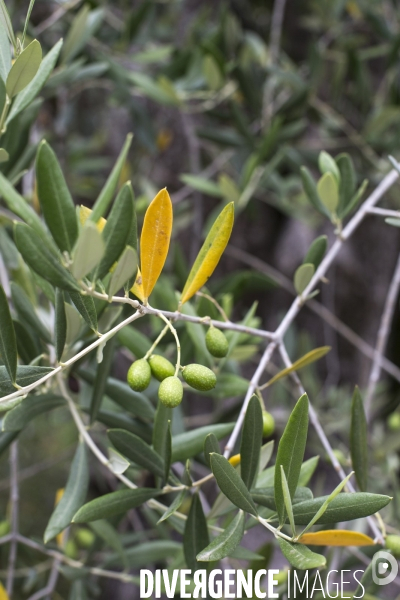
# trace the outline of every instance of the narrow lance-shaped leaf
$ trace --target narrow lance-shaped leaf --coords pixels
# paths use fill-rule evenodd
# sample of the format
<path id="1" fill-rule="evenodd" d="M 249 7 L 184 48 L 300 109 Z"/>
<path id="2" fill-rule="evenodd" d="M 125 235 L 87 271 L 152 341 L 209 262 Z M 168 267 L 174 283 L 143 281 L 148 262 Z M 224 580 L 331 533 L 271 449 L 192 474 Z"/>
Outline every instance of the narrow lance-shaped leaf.
<path id="1" fill-rule="evenodd" d="M 98 365 L 91 398 L 90 411 L 90 420 L 92 424 L 95 421 L 99 412 L 105 391 L 108 376 L 111 368 L 114 355 L 115 340 L 112 337 L 107 343 L 103 351 L 103 361 Z"/>
<path id="2" fill-rule="evenodd" d="M 313 264 L 316 271 L 323 258 L 326 252 L 327 246 L 327 235 L 321 235 L 313 241 L 304 259 L 303 264 Z"/>
<path id="3" fill-rule="evenodd" d="M 178 493 L 171 504 L 162 516 L 157 523 L 158 524 L 166 520 L 177 511 L 180 507 L 186 495 L 186 490 L 184 489 L 179 492 Z"/>
<path id="4" fill-rule="evenodd" d="M 310 569 L 324 567 L 326 564 L 326 558 L 323 556 L 313 552 L 305 546 L 298 544 L 294 544 L 287 541 L 280 537 L 278 537 L 278 543 L 283 554 L 290 564 L 297 569 L 305 570 Z"/>
<path id="5" fill-rule="evenodd" d="M 188 300 L 208 281 L 215 269 L 228 243 L 232 231 L 234 220 L 234 205 L 233 202 L 226 205 L 219 215 L 211 228 L 190 272 L 182 293 L 181 300 L 182 305 Z"/>
<path id="6" fill-rule="evenodd" d="M 154 424 L 153 433 L 153 445 L 154 449 L 164 461 L 164 478 L 166 482 L 168 479 L 169 471 L 171 463 L 172 449 L 171 425 L 172 409 L 167 407 L 160 402 L 159 401 L 157 408 Z"/>
<path id="7" fill-rule="evenodd" d="M 62 265 L 57 255 L 51 251 L 49 247 L 31 227 L 22 223 L 14 223 L 14 241 L 19 251 L 22 255 L 26 263 L 39 275 L 57 287 L 68 290 L 78 290 L 79 288 L 76 282 L 71 275 Z"/>
<path id="8" fill-rule="evenodd" d="M 57 245 L 62 252 L 65 251 L 71 252 L 78 235 L 78 230 L 77 219 L 74 204 L 59 163 L 55 153 L 46 141 L 42 141 L 39 147 L 36 160 L 36 168 L 37 188 L 38 196 L 45 220 Z"/>
<path id="9" fill-rule="evenodd" d="M 358 387 L 356 385 L 353 395 L 352 401 L 351 416 L 350 445 L 351 459 L 357 483 L 361 491 L 366 491 L 368 479 L 368 457 L 367 434 L 367 423 L 362 398 Z"/>
<path id="10" fill-rule="evenodd" d="M 324 524 L 335 523 L 357 519 L 369 516 L 376 513 L 389 504 L 392 499 L 388 496 L 384 495 L 367 493 L 343 493 L 336 496 L 329 504 L 326 510 L 318 520 L 316 524 Z M 302 502 L 293 506 L 293 512 L 296 525 L 307 525 L 327 500 L 328 496 L 325 496 Z"/>
<path id="11" fill-rule="evenodd" d="M 335 213 L 339 203 L 339 195 L 338 184 L 335 178 L 332 173 L 326 172 L 317 183 L 317 190 L 322 202 L 326 207 L 331 214 Z"/>
<path id="12" fill-rule="evenodd" d="M 340 172 L 339 200 L 338 216 L 341 217 L 346 207 L 352 199 L 356 189 L 356 183 L 357 181 L 352 159 L 347 153 L 343 153 L 335 159 Z"/>
<path id="13" fill-rule="evenodd" d="M 33 228 L 38 235 L 43 239 L 48 239 L 48 235 L 41 220 L 34 210 L 26 201 L 15 189 L 11 183 L 0 172 L 0 192 L 4 201 L 11 212 L 12 212 L 18 216 L 28 225 Z"/>
<path id="14" fill-rule="evenodd" d="M 32 80 L 35 76 L 42 60 L 42 50 L 40 44 L 37 40 L 33 40 L 23 51 L 17 58 L 12 66 L 7 78 L 6 85 L 8 97 L 12 98 L 24 89 Z"/>
<path id="15" fill-rule="evenodd" d="M 7 125 L 23 110 L 33 101 L 40 91 L 53 70 L 61 50 L 64 40 L 60 39 L 47 54 L 42 61 L 38 70 L 35 76 L 29 84 L 18 94 L 13 103 L 7 118 L 6 123 Z"/>
<path id="16" fill-rule="evenodd" d="M 325 216 L 330 217 L 330 215 L 327 209 L 323 204 L 319 196 L 315 182 L 309 170 L 305 167 L 300 167 L 300 173 L 304 190 L 309 200 L 317 210 Z"/>
<path id="17" fill-rule="evenodd" d="M 130 181 L 123 186 L 119 192 L 109 215 L 102 233 L 102 237 L 105 245 L 105 252 L 96 272 L 96 278 L 102 279 L 108 272 L 120 256 L 126 245 L 131 229 L 134 208 L 133 205 L 133 195 Z"/>
<path id="18" fill-rule="evenodd" d="M 163 460 L 161 458 L 149 445 L 136 435 L 127 431 L 120 429 L 112 429 L 108 431 L 108 436 L 111 442 L 118 451 L 130 460 L 160 477 L 164 476 L 165 469 Z"/>
<path id="19" fill-rule="evenodd" d="M 25 365 L 17 366 L 16 373 L 16 382 L 19 386 L 24 387 L 36 382 L 44 376 L 52 372 L 54 369 L 50 367 L 46 367 Z M 7 370 L 5 366 L 0 366 L 0 397 L 3 397 L 16 391 L 14 386 L 11 381 Z M 5 405 L 0 404 L 0 408 Z"/>
<path id="20" fill-rule="evenodd" d="M 74 515 L 82 505 L 86 496 L 89 483 L 89 469 L 87 451 L 85 443 L 81 442 L 78 447 L 73 460 L 67 484 L 63 495 L 60 501 L 57 505 L 46 528 L 44 536 L 44 542 L 46 543 L 57 535 L 69 525 Z"/>
<path id="21" fill-rule="evenodd" d="M 265 387 L 268 387 L 277 381 L 283 378 L 292 373 L 301 369 L 318 360 L 324 356 L 331 350 L 331 346 L 326 346 L 317 348 L 307 353 L 302 357 L 296 361 L 289 367 L 286 368 L 279 372 L 266 383 Z"/>
<path id="22" fill-rule="evenodd" d="M 351 546 L 363 546 L 374 545 L 374 540 L 369 536 L 359 532 L 343 530 L 324 530 L 322 531 L 304 534 L 298 539 L 299 543 L 310 545 L 327 546 L 342 546 L 346 547 Z"/>
<path id="23" fill-rule="evenodd" d="M 65 398 L 54 394 L 45 394 L 43 395 L 30 395 L 20 404 L 6 414 L 2 422 L 2 431 L 20 431 L 29 425 L 37 416 L 66 404 Z"/>
<path id="24" fill-rule="evenodd" d="M 136 277 L 138 262 L 137 252 L 131 246 L 126 246 L 112 274 L 109 285 L 108 292 L 109 296 L 112 296 L 128 282 L 128 290 L 130 287 L 129 282 Z"/>
<path id="25" fill-rule="evenodd" d="M 72 520 L 73 523 L 81 523 L 105 519 L 117 515 L 122 514 L 133 508 L 137 507 L 160 494 L 160 490 L 148 488 L 131 489 L 121 490 L 107 494 L 95 499 L 88 503 L 82 506 L 74 516 Z"/>
<path id="26" fill-rule="evenodd" d="M 286 512 L 288 516 L 289 522 L 291 526 L 293 537 L 295 534 L 295 525 L 294 521 L 293 512 L 292 502 L 289 489 L 284 470 L 282 465 L 280 466 L 281 472 L 282 490 Z"/>
<path id="27" fill-rule="evenodd" d="M 193 495 L 192 503 L 186 523 L 183 539 L 183 546 L 186 563 L 189 569 L 195 571 L 199 566 L 196 557 L 200 551 L 204 549 L 209 543 L 209 538 L 207 525 L 198 492 Z"/>
<path id="28" fill-rule="evenodd" d="M 2 286 L 0 284 L 0 354 L 7 370 L 8 375 L 12 383 L 16 383 L 17 365 L 17 346 L 15 333 L 12 319 L 6 295 Z"/>
<path id="29" fill-rule="evenodd" d="M 337 164 L 335 160 L 332 156 L 325 151 L 322 151 L 319 155 L 318 162 L 319 168 L 322 174 L 328 173 L 332 174 L 338 185 L 339 186 L 341 182 L 341 174 Z"/>
<path id="30" fill-rule="evenodd" d="M 297 485 L 303 460 L 307 436 L 308 426 L 308 398 L 305 393 L 298 401 L 291 414 L 288 421 L 278 447 L 276 462 L 274 486 L 275 490 L 275 501 L 280 523 L 284 523 L 285 513 L 285 508 L 282 487 L 282 483 L 280 466 L 282 465 L 286 475 L 290 496 L 293 498 Z"/>
<path id="31" fill-rule="evenodd" d="M 14 306 L 20 319 L 30 326 L 45 342 L 50 343 L 50 337 L 49 333 L 35 312 L 31 302 L 24 290 L 16 283 L 12 282 L 11 285 L 11 293 Z"/>
<path id="32" fill-rule="evenodd" d="M 240 511 L 224 531 L 211 541 L 212 542 L 197 555 L 197 561 L 215 561 L 220 560 L 231 554 L 239 544 L 244 534 L 244 529 L 245 515 L 243 511 Z"/>
<path id="33" fill-rule="evenodd" d="M 243 427 L 240 450 L 241 464 L 241 477 L 243 481 L 248 489 L 252 487 L 258 468 L 262 439 L 263 423 L 261 406 L 258 397 L 254 395 L 250 400 L 246 412 Z"/>
<path id="34" fill-rule="evenodd" d="M 365 191 L 368 186 L 368 181 L 369 180 L 365 179 L 353 197 L 343 211 L 342 216 L 341 214 L 342 218 L 343 218 L 349 214 L 357 205 L 361 199 Z"/>
<path id="35" fill-rule="evenodd" d="M 227 459 L 220 455 L 212 452 L 211 457 L 211 464 L 212 470 L 218 485 L 224 495 L 234 504 L 239 508 L 255 516 L 258 514 L 253 500 L 247 488 L 239 475 L 233 466 L 231 466 Z"/>
<path id="36" fill-rule="evenodd" d="M 98 326 L 96 306 L 94 300 L 91 296 L 86 296 L 79 292 L 71 292 L 70 290 L 69 295 L 74 305 L 78 311 L 92 330 L 96 333 L 98 332 Z"/>
<path id="37" fill-rule="evenodd" d="M 120 175 L 128 154 L 132 139 L 132 134 L 128 134 L 126 140 L 119 156 L 112 171 L 109 176 L 94 205 L 91 213 L 89 217 L 90 220 L 96 223 L 105 213 L 111 201 L 119 180 Z"/>
<path id="38" fill-rule="evenodd" d="M 211 468 L 211 464 L 210 453 L 216 453 L 221 454 L 220 446 L 218 440 L 214 434 L 210 433 L 205 439 L 204 444 L 204 454 L 205 460 L 209 468 Z"/>
<path id="39" fill-rule="evenodd" d="M 5 83 L 12 64 L 11 61 L 11 54 L 10 41 L 7 34 L 6 26 L 0 16 L 0 76 Z M 1 13 L 1 6 L 0 11 Z"/>
<path id="40" fill-rule="evenodd" d="M 80 234 L 76 245 L 73 251 L 73 260 L 71 268 L 71 271 L 74 277 L 79 281 L 96 267 L 103 257 L 105 253 L 105 246 L 104 241 L 96 225 L 88 221 L 84 226 Z"/>
<path id="41" fill-rule="evenodd" d="M 315 268 L 313 264 L 309 263 L 304 263 L 296 270 L 293 281 L 295 289 L 298 295 L 301 296 L 309 284 L 315 272 Z"/>
<path id="42" fill-rule="evenodd" d="M 326 499 L 322 505 L 303 531 L 301 535 L 304 535 L 322 516 L 326 511 L 328 509 L 329 505 L 343 489 L 352 475 L 354 473 L 350 473 L 334 490 Z"/>
<path id="43" fill-rule="evenodd" d="M 140 244 L 140 251 L 141 269 L 144 297 L 146 302 L 150 295 L 161 273 L 168 253 L 172 228 L 173 215 L 171 198 L 165 188 L 158 193 L 150 204 L 146 212 L 142 229 Z"/>

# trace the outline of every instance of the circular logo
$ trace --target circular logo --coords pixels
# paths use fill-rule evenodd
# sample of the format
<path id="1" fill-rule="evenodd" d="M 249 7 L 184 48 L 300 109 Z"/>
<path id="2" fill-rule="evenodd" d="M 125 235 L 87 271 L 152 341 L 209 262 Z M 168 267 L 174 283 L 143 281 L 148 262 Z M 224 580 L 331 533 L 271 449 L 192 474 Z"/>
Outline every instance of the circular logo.
<path id="1" fill-rule="evenodd" d="M 399 566 L 397 560 L 389 553 L 384 551 L 380 551 L 374 554 L 372 561 L 372 576 L 374 583 L 380 586 L 387 585 L 393 582 L 397 575 L 399 570 Z"/>

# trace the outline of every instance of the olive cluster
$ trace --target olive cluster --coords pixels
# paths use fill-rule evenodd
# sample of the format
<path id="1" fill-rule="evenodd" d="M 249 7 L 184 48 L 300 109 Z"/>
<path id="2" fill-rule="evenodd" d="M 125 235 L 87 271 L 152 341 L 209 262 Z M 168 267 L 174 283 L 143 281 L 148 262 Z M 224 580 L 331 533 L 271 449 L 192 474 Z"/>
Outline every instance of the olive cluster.
<path id="1" fill-rule="evenodd" d="M 160 382 L 158 397 L 165 406 L 173 408 L 181 403 L 183 396 L 183 389 L 182 382 L 176 374 L 174 365 L 166 358 L 157 354 L 153 354 L 148 358 L 143 358 L 135 361 L 129 369 L 127 376 L 128 383 L 133 390 L 140 392 L 145 390 L 150 383 L 151 375 Z M 181 368 L 182 377 L 187 384 L 194 389 L 201 391 L 209 391 L 215 387 L 217 380 L 215 373 L 210 369 L 200 364 L 192 363 Z M 211 355 L 221 359 L 227 355 L 229 346 L 228 341 L 221 330 L 211 326 L 206 335 L 206 346 Z"/>

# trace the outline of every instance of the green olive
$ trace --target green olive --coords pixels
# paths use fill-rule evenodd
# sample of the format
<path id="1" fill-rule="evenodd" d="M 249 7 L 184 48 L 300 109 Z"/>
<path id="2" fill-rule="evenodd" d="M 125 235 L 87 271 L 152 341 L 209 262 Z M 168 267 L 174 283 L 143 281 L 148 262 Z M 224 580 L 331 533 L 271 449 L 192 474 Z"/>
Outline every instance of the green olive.
<path id="1" fill-rule="evenodd" d="M 166 378 L 174 375 L 175 371 L 175 368 L 172 363 L 161 355 L 153 354 L 149 359 L 149 363 L 151 370 L 152 375 L 160 382 Z"/>
<path id="2" fill-rule="evenodd" d="M 263 437 L 267 437 L 271 436 L 274 432 L 275 428 L 275 422 L 274 418 L 271 413 L 267 412 L 269 411 L 264 411 L 266 410 L 262 411 L 263 425 Z"/>
<path id="3" fill-rule="evenodd" d="M 181 403 L 183 396 L 183 387 L 181 382 L 179 378 L 175 376 L 169 376 L 162 381 L 159 387 L 158 394 L 159 399 L 164 405 L 168 407 L 173 408 L 177 406 Z"/>
<path id="4" fill-rule="evenodd" d="M 127 381 L 130 387 L 134 390 L 140 392 L 146 389 L 150 383 L 151 375 L 151 371 L 150 366 L 147 360 L 143 359 L 140 359 L 132 363 L 128 371 L 127 377 Z"/>
<path id="5" fill-rule="evenodd" d="M 222 358 L 226 356 L 229 348 L 229 344 L 227 339 L 222 331 L 212 325 L 207 332 L 205 339 L 207 348 L 211 355 L 217 358 Z"/>
<path id="6" fill-rule="evenodd" d="M 387 549 L 391 550 L 393 554 L 396 558 L 400 558 L 400 536 L 398 535 L 388 535 L 385 540 L 385 544 Z"/>
<path id="7" fill-rule="evenodd" d="M 202 391 L 208 391 L 214 388 L 216 384 L 217 380 L 215 373 L 208 368 L 204 366 L 197 364 L 191 364 L 183 367 L 182 374 L 184 379 L 188 385 L 197 390 Z"/>

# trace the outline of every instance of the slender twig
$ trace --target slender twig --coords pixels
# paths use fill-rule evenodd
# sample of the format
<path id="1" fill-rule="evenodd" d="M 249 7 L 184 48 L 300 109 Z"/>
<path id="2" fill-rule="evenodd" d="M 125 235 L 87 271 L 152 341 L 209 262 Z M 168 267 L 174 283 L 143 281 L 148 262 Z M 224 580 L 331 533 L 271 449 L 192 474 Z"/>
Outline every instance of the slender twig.
<path id="1" fill-rule="evenodd" d="M 228 457 L 233 449 L 242 426 L 248 403 L 254 391 L 257 387 L 264 370 L 270 359 L 277 344 L 282 341 L 285 334 L 304 304 L 304 300 L 311 294 L 315 287 L 324 276 L 339 252 L 345 240 L 349 238 L 363 220 L 369 209 L 377 203 L 398 178 L 399 174 L 396 170 L 392 170 L 381 182 L 362 205 L 358 211 L 342 231 L 340 236 L 332 246 L 325 257 L 321 262 L 314 275 L 305 289 L 301 298 L 297 297 L 294 301 L 280 324 L 274 334 L 274 340 L 268 345 L 254 374 L 245 397 L 242 408 L 237 421 L 227 444 L 224 455 Z"/>
<path id="2" fill-rule="evenodd" d="M 371 407 L 373 398 L 380 375 L 381 371 L 380 358 L 385 351 L 390 331 L 400 286 L 400 254 L 398 259 L 385 302 L 378 333 L 373 363 L 371 368 L 367 390 L 365 398 L 365 410 L 368 419 L 370 417 Z"/>
<path id="3" fill-rule="evenodd" d="M 309 299 L 304 306 L 313 312 L 323 319 L 326 323 L 360 352 L 373 361 L 375 355 L 375 349 L 365 341 L 326 307 L 314 299 Z M 251 255 L 240 249 L 229 245 L 226 250 L 226 253 L 235 258 L 270 277 L 285 290 L 292 295 L 297 296 L 292 281 L 282 273 L 260 259 Z M 393 377 L 400 382 L 400 369 L 393 363 L 384 356 L 379 356 L 380 367 Z"/>
<path id="4" fill-rule="evenodd" d="M 42 598 L 51 597 L 55 590 L 57 584 L 59 573 L 59 569 L 61 562 L 60 558 L 55 558 L 50 572 L 49 579 L 47 585 L 43 589 L 38 591 L 29 597 L 28 600 L 39 600 Z"/>
<path id="5" fill-rule="evenodd" d="M 65 13 L 81 2 L 81 0 L 72 0 L 68 3 L 66 3 L 53 12 L 52 14 L 35 28 L 35 35 L 38 36 L 64 16 Z"/>
<path id="6" fill-rule="evenodd" d="M 6 585 L 7 593 L 10 599 L 13 593 L 14 581 L 14 573 L 17 557 L 17 543 L 19 516 L 19 495 L 18 472 L 18 441 L 14 441 L 11 446 L 10 451 L 10 477 L 11 487 L 10 494 L 11 516 L 11 538 L 8 566 L 7 580 Z"/>
<path id="7" fill-rule="evenodd" d="M 381 208 L 373 207 L 367 213 L 386 217 L 396 218 L 400 219 L 400 211 L 393 210 Z"/>
<path id="8" fill-rule="evenodd" d="M 341 480 L 346 479 L 347 475 L 340 464 L 322 427 L 318 417 L 318 415 L 311 402 L 309 400 L 309 414 L 310 420 L 334 468 L 338 474 Z M 384 544 L 384 540 L 381 532 L 372 516 L 366 518 L 375 536 L 375 541 L 378 543 Z M 292 362 L 290 359 L 283 341 L 279 345 L 279 351 L 286 367 L 292 367 Z M 295 383 L 301 396 L 306 392 L 296 372 L 292 372 L 291 376 Z M 355 489 L 351 482 L 349 480 L 346 485 L 349 492 L 354 493 Z"/>

